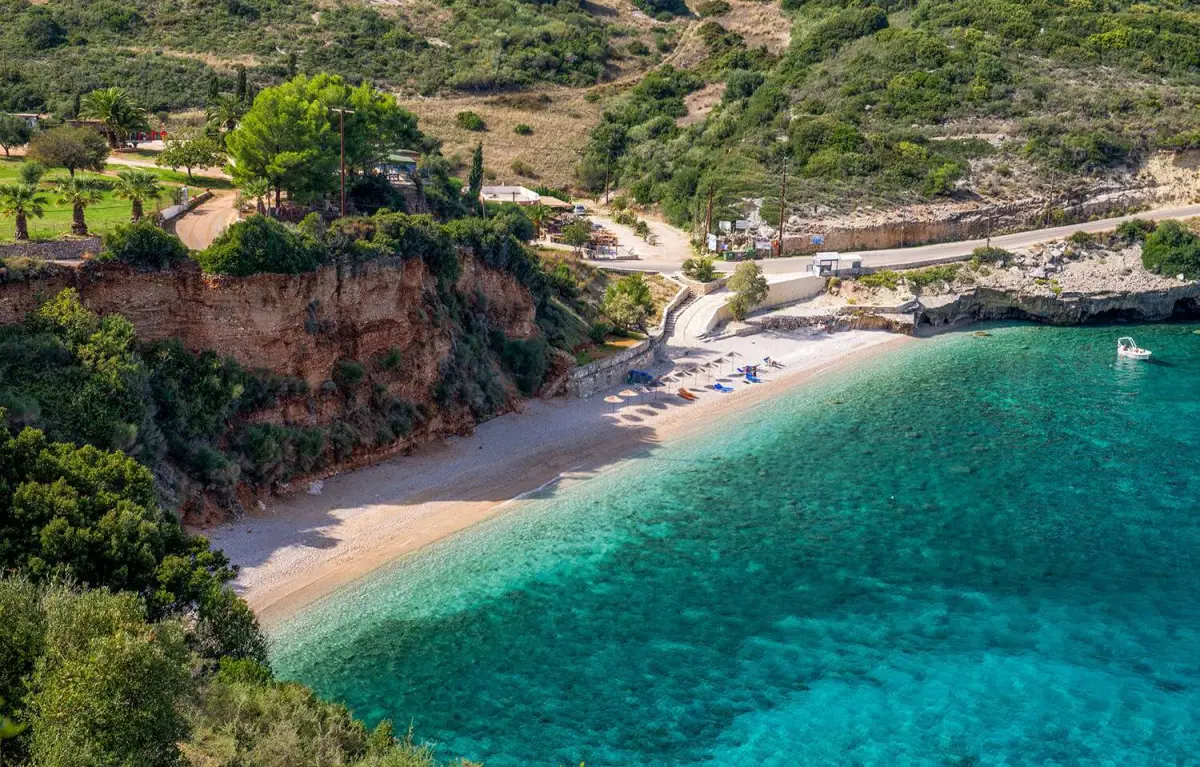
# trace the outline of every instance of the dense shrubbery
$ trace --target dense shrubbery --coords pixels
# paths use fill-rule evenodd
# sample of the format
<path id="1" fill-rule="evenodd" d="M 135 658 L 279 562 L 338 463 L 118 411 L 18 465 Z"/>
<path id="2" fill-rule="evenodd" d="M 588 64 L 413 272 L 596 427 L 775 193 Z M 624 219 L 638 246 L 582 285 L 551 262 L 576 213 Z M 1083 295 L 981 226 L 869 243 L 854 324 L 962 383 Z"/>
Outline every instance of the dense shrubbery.
<path id="1" fill-rule="evenodd" d="M 104 252 L 100 255 L 102 260 L 117 260 L 140 268 L 153 269 L 167 269 L 175 263 L 187 258 L 189 249 L 175 236 L 166 232 L 149 220 L 143 220 L 136 223 L 119 226 L 103 237 Z"/>
<path id="2" fill-rule="evenodd" d="M 732 8 L 726 0 L 706 0 L 706 2 L 701 2 L 697 7 L 697 13 L 703 18 L 721 16 L 729 13 Z"/>
<path id="3" fill-rule="evenodd" d="M 1157 224 L 1152 221 L 1141 219 L 1132 219 L 1119 225 L 1115 231 L 1115 237 L 1120 241 L 1127 244 L 1144 241 L 1148 235 L 1155 231 Z"/>
<path id="4" fill-rule="evenodd" d="M 653 303 L 649 286 L 640 272 L 635 272 L 610 283 L 606 289 L 601 309 L 606 317 L 617 327 L 625 331 L 643 329 L 653 307 Z"/>
<path id="5" fill-rule="evenodd" d="M 779 176 L 788 162 L 791 198 L 813 205 L 848 208 L 861 203 L 907 203 L 956 194 L 962 185 L 972 186 L 971 161 L 1006 154 L 1012 163 L 1030 161 L 1039 173 L 1027 182 L 1061 186 L 1063 173 L 1079 176 L 1125 167 L 1154 146 L 1191 146 L 1190 106 L 1200 95 L 1193 61 L 1200 47 L 1200 21 L 1185 11 L 1163 5 L 1139 6 L 1128 0 L 1099 5 L 1041 0 L 848 3 L 837 0 L 784 1 L 798 18 L 792 44 L 777 60 L 760 53 L 712 20 L 697 29 L 710 54 L 697 68 L 708 78 L 726 80 L 725 98 L 701 123 L 683 128 L 675 125 L 686 91 L 668 69 L 609 102 L 576 175 L 593 192 L 603 187 L 605 176 L 643 203 L 657 203 L 676 224 L 696 223 L 705 215 L 710 191 L 719 217 L 744 217 L 746 198 L 763 198 L 762 216 L 771 221 L 778 215 Z M 1013 123 L 1016 140 L 998 148 L 978 139 L 930 140 L 948 133 L 946 123 L 992 118 Z M 888 14 L 911 11 L 904 24 L 889 25 Z M 1100 63 L 1112 69 L 1101 80 L 1090 75 Z M 1163 41 L 1178 43 L 1177 56 Z M 1151 41 L 1152 28 L 1162 35 Z"/>
<path id="6" fill-rule="evenodd" d="M 270 669 L 257 660 L 224 656 L 216 663 L 195 652 L 204 632 L 183 614 L 154 615 L 137 594 L 103 589 L 77 591 L 61 584 L 37 585 L 20 572 L 0 578 L 0 648 L 0 697 L 19 731 L 4 741 L 4 764 L 57 766 L 206 764 L 226 766 L 256 764 L 294 765 L 335 764 L 351 767 L 436 767 L 431 750 L 414 744 L 410 735 L 398 740 L 386 720 L 371 732 L 340 704 L 324 702 L 300 684 L 274 681 Z M 232 597 L 248 616 L 244 602 Z M 256 626 L 250 632 L 262 642 Z"/>
<path id="7" fill-rule="evenodd" d="M 1189 280 L 1200 279 L 1200 236 L 1177 221 L 1164 221 L 1145 237 L 1142 249 L 1142 262 L 1146 269 L 1168 276 L 1182 275 Z"/>
<path id="8" fill-rule="evenodd" d="M 21 572 L 35 581 L 64 580 L 95 588 L 103 587 L 136 593 L 144 601 L 153 617 L 186 611 L 198 615 L 197 635 L 209 639 L 201 649 L 212 657 L 233 656 L 265 661 L 265 644 L 249 611 L 223 585 L 234 575 L 225 556 L 210 550 L 204 538 L 188 538 L 174 517 L 159 508 L 153 476 L 149 470 L 124 454 L 48 441 L 43 432 L 27 427 L 14 437 L 0 424 L 0 506 L 12 511 L 0 521 L 0 570 Z"/>
<path id="9" fill-rule="evenodd" d="M 901 280 L 901 276 L 899 272 L 887 269 L 862 275 L 857 278 L 859 284 L 870 289 L 884 289 L 893 290 L 897 288 Z"/>
<path id="10" fill-rule="evenodd" d="M 299 273 L 315 270 L 323 262 L 325 255 L 319 245 L 303 234 L 273 219 L 263 216 L 253 216 L 229 227 L 205 250 L 194 255 L 195 259 L 206 273 L 245 276 L 258 273 Z"/>
<path id="11" fill-rule="evenodd" d="M 714 261 L 711 257 L 704 257 L 700 258 L 691 258 L 684 261 L 682 265 L 682 270 L 685 276 L 698 281 L 706 283 L 714 281 L 718 276 Z"/>
<path id="12" fill-rule="evenodd" d="M 249 72 L 253 86 L 272 85 L 299 72 L 334 71 L 354 81 L 366 80 L 415 88 L 426 95 L 447 87 L 474 90 L 522 87 L 542 82 L 581 85 L 597 82 L 609 61 L 610 26 L 582 10 L 577 2 L 527 3 L 516 0 L 452 0 L 447 7 L 453 18 L 436 32 L 446 46 L 431 44 L 426 31 L 415 31 L 402 15 L 354 4 L 332 6 L 310 0 L 292 3 L 275 0 L 231 0 L 195 7 L 159 0 L 150 0 L 137 6 L 69 0 L 46 6 L 17 2 L 4 5 L 5 24 L 0 27 L 0 58 L 7 63 L 0 79 L 0 110 L 31 111 L 47 107 L 61 114 L 69 112 L 74 94 L 114 84 L 128 87 L 135 98 L 152 111 L 202 105 L 212 77 L 224 91 L 233 90 L 233 74 L 216 73 L 200 59 L 170 54 L 174 51 L 228 58 L 253 55 L 260 63 Z M 503 35 L 500 44 L 479 43 Z M 312 21 L 319 11 L 320 26 Z"/>
<path id="13" fill-rule="evenodd" d="M 463 111 L 456 114 L 455 122 L 460 128 L 471 131 L 485 131 L 487 127 L 483 119 L 476 113 L 472 111 Z"/>

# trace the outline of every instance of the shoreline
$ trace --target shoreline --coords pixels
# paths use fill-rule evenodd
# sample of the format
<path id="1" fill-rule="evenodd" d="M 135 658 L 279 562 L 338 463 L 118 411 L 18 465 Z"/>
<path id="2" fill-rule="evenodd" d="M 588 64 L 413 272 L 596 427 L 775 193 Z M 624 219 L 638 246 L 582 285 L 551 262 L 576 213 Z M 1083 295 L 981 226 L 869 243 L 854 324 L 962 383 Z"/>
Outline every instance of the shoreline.
<path id="1" fill-rule="evenodd" d="M 242 568 L 233 584 L 268 630 L 290 618 L 305 607 L 396 560 L 522 503 L 522 498 L 554 484 L 569 485 L 613 469 L 655 446 L 718 426 L 729 417 L 826 374 L 843 370 L 915 341 L 912 337 L 856 330 L 831 337 L 798 340 L 783 333 L 761 341 L 794 354 L 802 343 L 809 356 L 796 363 L 774 350 L 774 357 L 785 360 L 789 368 L 771 373 L 769 380 L 723 396 L 709 390 L 692 404 L 670 394 L 615 407 L 598 395 L 586 400 L 531 401 L 522 412 L 506 415 L 480 425 L 473 435 L 431 444 L 411 454 L 327 479 L 320 495 L 297 494 L 280 499 L 267 509 L 207 531 L 212 542 Z M 740 346 L 757 345 L 756 341 L 739 338 Z"/>

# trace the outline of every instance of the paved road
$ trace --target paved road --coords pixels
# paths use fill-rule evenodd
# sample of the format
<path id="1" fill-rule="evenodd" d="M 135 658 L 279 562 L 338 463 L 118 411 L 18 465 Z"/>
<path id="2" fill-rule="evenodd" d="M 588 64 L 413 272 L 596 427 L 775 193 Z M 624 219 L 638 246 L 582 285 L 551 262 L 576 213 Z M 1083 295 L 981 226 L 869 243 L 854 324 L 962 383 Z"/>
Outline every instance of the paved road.
<path id="1" fill-rule="evenodd" d="M 237 220 L 238 214 L 235 204 L 237 195 L 233 192 L 220 192 L 177 219 L 175 230 L 177 234 L 187 247 L 194 250 L 202 250 L 208 247 L 216 237 Z"/>
<path id="2" fill-rule="evenodd" d="M 1078 231 L 1099 232 L 1115 229 L 1120 223 L 1136 218 L 1156 220 L 1183 219 L 1200 216 L 1200 205 L 1164 207 L 1131 215 L 992 237 L 990 245 L 1011 250 L 1065 238 Z M 977 239 L 922 246 L 879 250 L 861 251 L 864 267 L 900 267 L 931 262 L 947 262 L 966 259 L 974 249 L 986 245 L 986 239 Z M 676 272 L 684 259 L 691 257 L 690 246 L 685 250 L 666 256 L 619 262 L 591 261 L 593 265 L 611 269 L 665 272 Z M 759 260 L 765 273 L 772 274 L 803 272 L 812 259 L 808 256 Z M 717 267 L 722 271 L 732 271 L 736 264 L 718 261 Z"/>

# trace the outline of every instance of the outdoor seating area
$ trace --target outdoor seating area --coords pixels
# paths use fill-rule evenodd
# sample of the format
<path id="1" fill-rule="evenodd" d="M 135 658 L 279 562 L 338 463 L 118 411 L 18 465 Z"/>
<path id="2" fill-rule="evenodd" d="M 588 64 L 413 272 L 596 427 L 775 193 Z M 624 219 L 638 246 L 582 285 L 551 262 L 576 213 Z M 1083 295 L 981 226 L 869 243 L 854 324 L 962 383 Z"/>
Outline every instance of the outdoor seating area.
<path id="1" fill-rule="evenodd" d="M 702 363 L 683 363 L 668 373 L 658 376 L 646 371 L 634 369 L 627 374 L 625 382 L 629 388 L 605 398 L 605 402 L 611 404 L 614 414 L 621 404 L 641 404 L 646 397 L 656 402 L 661 398 L 667 400 L 678 398 L 688 402 L 697 402 L 707 393 L 731 394 L 738 390 L 738 385 L 749 386 L 764 383 L 767 373 L 786 367 L 781 363 L 767 356 L 760 362 L 739 364 L 740 353 L 729 352 Z"/>

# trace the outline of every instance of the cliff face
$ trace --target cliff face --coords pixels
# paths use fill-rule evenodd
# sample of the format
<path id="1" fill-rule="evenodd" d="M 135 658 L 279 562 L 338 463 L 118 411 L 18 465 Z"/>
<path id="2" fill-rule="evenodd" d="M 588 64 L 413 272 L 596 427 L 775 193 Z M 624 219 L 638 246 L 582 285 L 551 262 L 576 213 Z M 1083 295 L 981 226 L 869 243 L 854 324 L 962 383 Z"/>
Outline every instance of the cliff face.
<path id="1" fill-rule="evenodd" d="M 324 457 L 308 475 L 294 475 L 272 487 L 285 489 L 308 479 L 360 465 L 475 426 L 482 410 L 459 397 L 438 397 L 438 386 L 446 379 L 476 378 L 491 391 L 487 412 L 501 412 L 519 405 L 520 395 L 498 361 L 479 358 L 479 328 L 502 332 L 508 340 L 537 337 L 536 307 L 528 290 L 509 274 L 485 267 L 471 257 L 461 257 L 458 282 L 440 288 L 422 259 L 385 259 L 352 266 L 327 266 L 314 273 L 237 278 L 205 276 L 192 263 L 170 272 L 139 272 L 120 264 L 88 264 L 81 268 L 51 267 L 35 278 L 0 283 L 0 324 L 21 322 L 30 310 L 65 288 L 74 288 L 87 308 L 100 315 L 119 314 L 131 321 L 143 342 L 177 338 L 191 351 L 211 350 L 251 368 L 306 381 L 308 392 L 278 397 L 273 406 L 246 413 L 228 427 L 228 440 L 249 422 L 319 429 L 330 435 Z M 246 508 L 266 486 L 237 485 L 234 495 L 209 488 L 169 466 L 158 467 L 162 495 L 191 522 L 201 524 L 221 519 L 231 509 Z M 376 436 L 385 402 L 403 402 L 416 413 L 409 428 L 385 437 Z M 352 361 L 370 377 L 349 390 L 333 384 L 339 364 Z M 332 448 L 333 435 L 348 424 L 354 426 L 355 441 L 348 447 Z M 465 375 L 460 359 L 463 347 L 474 343 L 477 366 Z M 464 338 L 463 317 L 469 317 L 476 336 Z"/>
<path id="2" fill-rule="evenodd" d="M 139 272 L 120 264 L 90 264 L 80 269 L 62 268 L 42 278 L 0 285 L 0 324 L 20 322 L 39 302 L 65 288 L 76 288 L 86 306 L 101 315 L 119 313 L 131 321 L 143 341 L 177 338 L 194 351 L 210 349 L 233 358 L 249 368 L 266 368 L 277 374 L 304 379 L 314 391 L 329 379 L 335 363 L 343 358 L 364 361 L 398 349 L 406 376 L 403 393 L 418 401 L 437 378 L 438 364 L 449 353 L 454 335 L 448 327 L 440 326 L 427 298 L 437 290 L 436 281 L 421 260 L 378 260 L 353 267 L 326 266 L 315 272 L 296 275 L 263 274 L 240 278 L 204 275 L 192 264 L 167 272 Z M 486 313 L 490 324 L 514 339 L 536 335 L 535 306 L 527 290 L 509 275 L 483 267 L 466 257 L 456 289 Z"/>
<path id="3" fill-rule="evenodd" d="M 1200 308 L 1200 283 L 1188 283 L 1165 289 L 1126 292 L 1108 291 L 1088 293 L 1052 295 L 981 287 L 952 296 L 924 299 L 916 317 L 918 327 L 942 327 L 977 320 L 1029 320 L 1061 325 L 1068 325 L 1116 320 L 1158 321 L 1196 313 Z"/>

